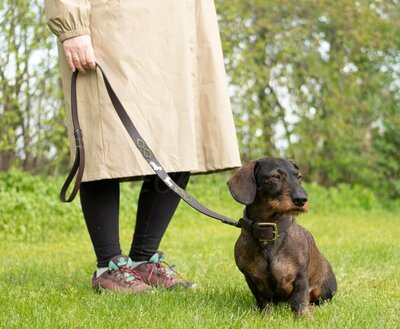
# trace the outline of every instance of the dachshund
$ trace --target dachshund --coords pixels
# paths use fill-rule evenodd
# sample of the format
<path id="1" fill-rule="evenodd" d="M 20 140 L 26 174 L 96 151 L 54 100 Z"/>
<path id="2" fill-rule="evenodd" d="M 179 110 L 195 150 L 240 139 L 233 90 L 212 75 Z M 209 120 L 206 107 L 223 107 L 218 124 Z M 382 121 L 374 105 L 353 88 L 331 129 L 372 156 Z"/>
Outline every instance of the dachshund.
<path id="1" fill-rule="evenodd" d="M 319 251 L 310 232 L 295 222 L 294 215 L 306 212 L 309 206 L 308 197 L 301 184 L 302 176 L 298 165 L 292 161 L 280 158 L 264 158 L 249 163 L 241 168 L 227 183 L 231 194 L 236 201 L 246 206 L 244 212 L 243 218 L 240 219 L 241 233 L 235 245 L 234 254 L 237 267 L 244 275 L 247 283 L 256 300 L 258 308 L 262 311 L 272 303 L 288 302 L 294 315 L 307 315 L 309 303 L 317 305 L 324 301 L 331 299 L 337 290 L 337 283 L 331 265 Z"/>

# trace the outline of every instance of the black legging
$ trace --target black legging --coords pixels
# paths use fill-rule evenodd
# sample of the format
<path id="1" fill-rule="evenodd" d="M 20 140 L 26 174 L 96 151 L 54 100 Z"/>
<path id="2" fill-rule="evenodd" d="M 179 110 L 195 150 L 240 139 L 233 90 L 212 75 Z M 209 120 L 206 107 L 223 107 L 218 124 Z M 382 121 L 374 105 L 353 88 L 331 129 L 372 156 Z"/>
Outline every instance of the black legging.
<path id="1" fill-rule="evenodd" d="M 106 267 L 111 258 L 122 253 L 119 240 L 119 181 L 114 179 L 81 183 L 80 196 L 82 209 L 91 240 L 96 254 L 98 267 Z M 135 229 L 129 256 L 135 261 L 144 261 L 149 259 L 157 250 L 169 223 L 180 201 L 180 197 L 173 192 L 155 175 L 145 176 L 139 196 Z M 189 172 L 170 173 L 171 178 L 182 188 L 186 188 L 190 176 Z"/>

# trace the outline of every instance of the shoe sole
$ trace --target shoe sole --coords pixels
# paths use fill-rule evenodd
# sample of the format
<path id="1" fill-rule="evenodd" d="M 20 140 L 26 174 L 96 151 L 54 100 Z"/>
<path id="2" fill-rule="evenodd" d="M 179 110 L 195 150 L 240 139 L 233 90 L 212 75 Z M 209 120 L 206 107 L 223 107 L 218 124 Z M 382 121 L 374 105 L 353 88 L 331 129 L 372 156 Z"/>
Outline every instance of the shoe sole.
<path id="1" fill-rule="evenodd" d="M 97 293 L 101 293 L 99 294 L 106 293 L 116 293 L 121 294 L 119 293 L 126 294 L 134 294 L 149 293 L 153 293 L 154 291 L 155 290 L 151 287 L 146 288 L 138 291 L 131 291 L 122 289 L 118 289 L 112 290 L 106 288 L 99 285 L 97 286 L 93 286 L 92 289 Z"/>

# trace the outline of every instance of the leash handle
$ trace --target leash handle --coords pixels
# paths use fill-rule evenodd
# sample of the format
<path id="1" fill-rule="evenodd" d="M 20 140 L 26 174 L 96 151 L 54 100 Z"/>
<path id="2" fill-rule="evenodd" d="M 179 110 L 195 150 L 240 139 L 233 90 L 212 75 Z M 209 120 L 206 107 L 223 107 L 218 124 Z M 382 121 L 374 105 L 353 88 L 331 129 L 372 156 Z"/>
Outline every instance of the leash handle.
<path id="1" fill-rule="evenodd" d="M 204 206 L 189 193 L 177 185 L 168 174 L 153 153 L 134 125 L 112 87 L 102 68 L 97 63 L 96 65 L 102 74 L 106 89 L 115 110 L 117 114 L 133 142 L 144 158 L 151 167 L 155 173 L 165 184 L 185 201 L 189 205 L 204 215 L 211 217 L 229 225 L 240 227 L 240 225 L 237 221 L 213 211 Z M 84 150 L 82 137 L 80 133 L 80 129 L 78 117 L 76 93 L 76 83 L 78 71 L 73 74 L 71 81 L 71 110 L 73 119 L 74 131 L 77 132 L 76 137 L 76 147 L 77 151 L 74 165 L 61 191 L 60 195 L 62 202 L 71 202 L 75 197 L 80 185 L 84 168 Z M 78 172 L 73 191 L 68 199 L 65 198 L 66 191 L 72 180 L 77 171 Z"/>
<path id="2" fill-rule="evenodd" d="M 60 200 L 63 202 L 69 203 L 73 201 L 75 197 L 79 190 L 84 171 L 85 157 L 84 147 L 82 135 L 79 122 L 77 100 L 77 90 L 76 85 L 78 73 L 77 70 L 72 74 L 71 81 L 71 109 L 74 132 L 76 150 L 75 159 L 72 167 L 70 172 L 61 189 L 60 194 Z M 73 189 L 69 197 L 66 196 L 69 187 L 75 175 L 76 177 Z"/>

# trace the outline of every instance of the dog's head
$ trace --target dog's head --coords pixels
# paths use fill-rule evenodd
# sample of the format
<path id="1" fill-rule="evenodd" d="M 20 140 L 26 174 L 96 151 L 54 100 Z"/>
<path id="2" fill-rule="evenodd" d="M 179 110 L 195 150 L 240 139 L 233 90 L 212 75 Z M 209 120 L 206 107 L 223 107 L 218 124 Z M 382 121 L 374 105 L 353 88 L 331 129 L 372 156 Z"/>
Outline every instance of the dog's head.
<path id="1" fill-rule="evenodd" d="M 241 168 L 228 182 L 229 189 L 234 199 L 238 202 L 245 205 L 249 205 L 257 202 L 261 206 L 266 207 L 270 210 L 280 213 L 297 212 L 304 212 L 308 210 L 308 200 L 307 195 L 301 184 L 302 176 L 299 167 L 292 161 L 279 158 L 264 158 L 259 160 L 250 162 Z"/>

